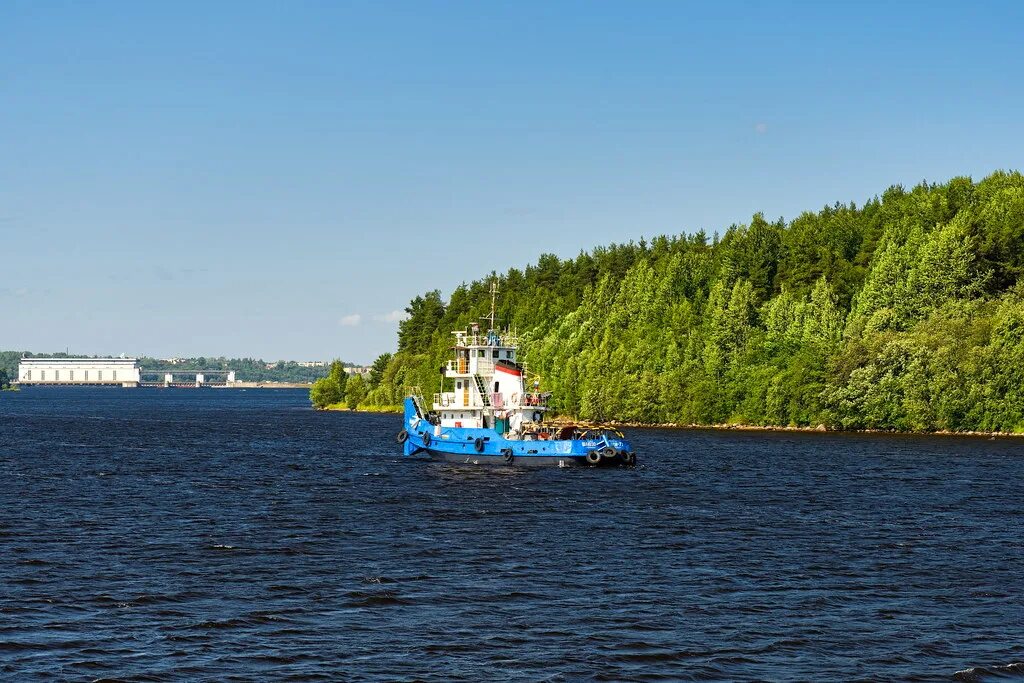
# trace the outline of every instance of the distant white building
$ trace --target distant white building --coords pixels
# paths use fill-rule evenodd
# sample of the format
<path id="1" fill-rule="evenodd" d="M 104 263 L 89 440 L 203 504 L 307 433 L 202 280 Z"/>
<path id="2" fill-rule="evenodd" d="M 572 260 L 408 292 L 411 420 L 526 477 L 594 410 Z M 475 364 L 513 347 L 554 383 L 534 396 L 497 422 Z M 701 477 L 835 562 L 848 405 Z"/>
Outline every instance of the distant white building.
<path id="1" fill-rule="evenodd" d="M 297 363 L 298 366 L 306 368 L 324 367 L 328 366 L 326 361 L 303 361 Z"/>
<path id="2" fill-rule="evenodd" d="M 372 368 L 367 366 L 345 366 L 344 371 L 349 375 L 365 375 L 369 374 Z"/>
<path id="3" fill-rule="evenodd" d="M 20 359 L 18 374 L 18 382 L 23 385 L 117 385 L 127 387 L 137 387 L 140 381 L 140 370 L 136 358 L 61 358 L 33 357 Z"/>

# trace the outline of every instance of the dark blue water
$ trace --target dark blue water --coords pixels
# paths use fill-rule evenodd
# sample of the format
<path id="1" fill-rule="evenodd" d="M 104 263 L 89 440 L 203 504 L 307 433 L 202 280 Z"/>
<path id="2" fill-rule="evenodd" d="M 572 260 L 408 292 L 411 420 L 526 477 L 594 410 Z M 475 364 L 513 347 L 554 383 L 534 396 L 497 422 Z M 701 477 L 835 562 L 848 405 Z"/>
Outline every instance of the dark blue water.
<path id="1" fill-rule="evenodd" d="M 630 430 L 643 464 L 635 470 L 479 469 L 401 459 L 394 439 L 398 416 L 311 412 L 301 391 L 35 389 L 0 395 L 0 675 L 1 679 L 274 680 L 951 680 L 959 670 L 962 681 L 1014 676 L 1012 663 L 1024 660 L 1023 441 Z"/>

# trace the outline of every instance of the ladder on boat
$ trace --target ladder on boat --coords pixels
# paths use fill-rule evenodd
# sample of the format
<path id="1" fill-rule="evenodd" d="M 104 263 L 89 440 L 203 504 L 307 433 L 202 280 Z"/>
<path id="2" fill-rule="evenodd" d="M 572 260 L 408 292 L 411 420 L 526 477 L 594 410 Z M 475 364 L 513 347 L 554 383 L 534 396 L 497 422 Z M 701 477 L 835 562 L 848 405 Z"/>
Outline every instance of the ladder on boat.
<path id="1" fill-rule="evenodd" d="M 486 387 L 483 378 L 477 374 L 473 374 L 475 383 L 484 406 L 490 406 L 490 398 L 486 390 Z"/>

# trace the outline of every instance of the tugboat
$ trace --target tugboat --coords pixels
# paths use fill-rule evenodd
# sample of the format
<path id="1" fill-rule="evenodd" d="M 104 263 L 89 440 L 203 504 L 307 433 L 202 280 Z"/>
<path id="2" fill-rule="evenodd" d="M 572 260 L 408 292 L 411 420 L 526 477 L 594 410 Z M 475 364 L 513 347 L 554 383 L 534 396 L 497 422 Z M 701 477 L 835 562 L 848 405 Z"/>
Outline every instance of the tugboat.
<path id="1" fill-rule="evenodd" d="M 432 405 L 428 408 L 421 390 L 414 388 L 404 400 L 404 427 L 396 436 L 405 456 L 423 455 L 446 462 L 485 465 L 548 466 L 636 466 L 636 456 L 630 444 L 619 431 L 610 426 L 552 421 L 548 418 L 551 393 L 540 391 L 538 381 L 528 388 L 525 367 L 517 362 L 518 341 L 515 335 L 495 328 L 495 307 L 497 286 L 492 284 L 492 308 L 487 332 L 482 334 L 479 323 L 454 332 L 453 358 L 441 368 L 441 391 L 433 395 Z"/>

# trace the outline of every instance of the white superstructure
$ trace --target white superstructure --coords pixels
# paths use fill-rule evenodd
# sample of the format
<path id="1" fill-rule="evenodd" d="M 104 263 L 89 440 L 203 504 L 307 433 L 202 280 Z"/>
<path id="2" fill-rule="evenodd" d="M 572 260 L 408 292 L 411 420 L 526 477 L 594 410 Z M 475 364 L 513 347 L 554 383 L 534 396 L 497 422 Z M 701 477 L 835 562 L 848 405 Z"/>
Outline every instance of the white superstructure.
<path id="1" fill-rule="evenodd" d="M 68 358 L 32 357 L 21 359 L 18 372 L 18 382 L 23 385 L 112 385 L 128 387 L 138 386 L 140 381 L 140 370 L 136 358 Z"/>
<path id="2" fill-rule="evenodd" d="M 467 330 L 455 330 L 454 357 L 442 369 L 443 382 L 442 391 L 433 396 L 433 412 L 438 415 L 440 427 L 473 428 L 498 428 L 501 433 L 518 434 L 527 423 L 539 423 L 547 410 L 547 396 L 528 386 L 524 369 L 517 361 L 518 341 L 514 334 L 495 329 L 493 303 L 498 289 L 492 285 L 492 299 L 491 328 L 484 334 L 476 323 Z"/>

